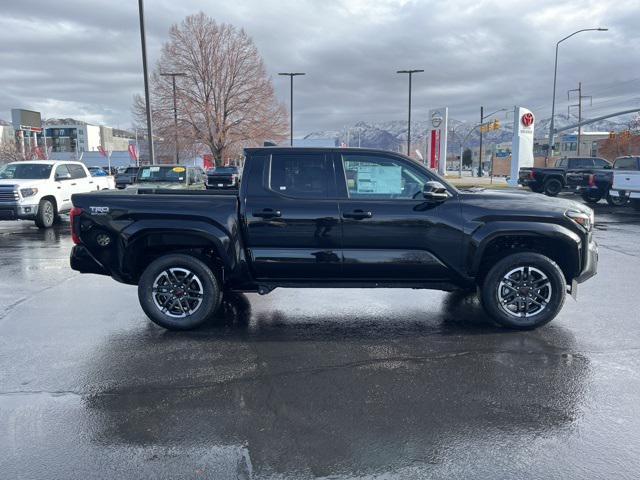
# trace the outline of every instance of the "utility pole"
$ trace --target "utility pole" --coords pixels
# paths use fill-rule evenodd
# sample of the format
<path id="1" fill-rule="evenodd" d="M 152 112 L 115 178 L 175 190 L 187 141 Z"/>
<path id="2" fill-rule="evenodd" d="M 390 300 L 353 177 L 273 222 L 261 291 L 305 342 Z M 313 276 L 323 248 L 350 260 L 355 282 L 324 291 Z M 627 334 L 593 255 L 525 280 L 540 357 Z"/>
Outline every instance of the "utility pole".
<path id="1" fill-rule="evenodd" d="M 425 71 L 422 69 L 414 69 L 410 70 L 400 70 L 395 73 L 408 74 L 409 76 L 409 85 L 408 108 L 408 120 L 407 143 L 407 156 L 410 156 L 411 142 L 411 111 L 412 89 L 412 75 L 415 73 L 420 73 Z"/>
<path id="2" fill-rule="evenodd" d="M 299 76 L 306 75 L 306 73 L 300 72 L 285 72 L 281 73 L 278 73 L 278 75 L 283 76 L 290 76 L 290 146 L 293 146 L 293 76 Z"/>
<path id="3" fill-rule="evenodd" d="M 144 9 L 143 0 L 138 0 L 141 42 L 143 69 L 144 81 L 147 124 L 147 128 L 149 151 L 149 158 L 151 166 L 155 163 L 154 158 L 154 152 L 152 132 L 153 129 L 152 124 L 152 119 L 149 90 L 148 73 L 146 47 L 146 40 L 144 20 Z"/>
<path id="4" fill-rule="evenodd" d="M 578 108 L 578 124 L 577 151 L 577 156 L 580 156 L 581 146 L 582 126 L 580 125 L 582 121 L 582 98 L 589 98 L 592 106 L 592 96 L 582 96 L 581 82 L 580 81 L 577 89 L 567 90 L 567 99 L 570 100 L 571 92 L 578 92 L 578 104 L 569 105 L 567 111 L 569 119 L 570 110 L 573 106 Z"/>
<path id="5" fill-rule="evenodd" d="M 188 74 L 181 72 L 173 72 L 171 73 L 160 73 L 160 76 L 172 77 L 173 99 L 174 122 L 175 132 L 175 147 L 176 163 L 179 164 L 179 141 L 177 111 L 176 88 L 176 76 L 184 77 Z"/>

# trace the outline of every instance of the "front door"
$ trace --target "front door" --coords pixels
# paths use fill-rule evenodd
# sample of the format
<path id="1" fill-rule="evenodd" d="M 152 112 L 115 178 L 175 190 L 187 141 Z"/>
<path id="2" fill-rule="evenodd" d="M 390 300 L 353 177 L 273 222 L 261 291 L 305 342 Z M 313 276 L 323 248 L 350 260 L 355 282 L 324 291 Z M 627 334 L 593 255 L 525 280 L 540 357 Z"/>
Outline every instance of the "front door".
<path id="1" fill-rule="evenodd" d="M 59 199 L 60 203 L 57 207 L 58 212 L 70 210 L 72 205 L 71 200 L 71 196 L 74 192 L 74 187 L 72 184 L 74 180 L 66 164 L 60 164 L 55 169 L 54 173 L 55 187 L 59 194 L 55 197 Z"/>
<path id="2" fill-rule="evenodd" d="M 342 219 L 343 241 L 343 274 L 348 279 L 396 281 L 446 281 L 449 277 L 445 257 L 459 254 L 459 246 L 455 244 L 459 237 L 442 222 L 441 209 L 455 209 L 456 201 L 446 205 L 451 199 L 441 203 L 426 202 L 422 193 L 426 181 L 439 180 L 410 160 L 395 156 L 372 153 L 342 153 L 336 160 L 339 193 L 343 196 L 339 203 Z M 343 184 L 346 191 L 340 192 Z"/>
<path id="3" fill-rule="evenodd" d="M 253 165 L 265 170 L 251 172 L 251 177 L 263 179 L 256 185 L 250 185 L 244 210 L 247 247 L 251 257 L 255 277 L 259 279 L 328 280 L 340 277 L 341 262 L 340 253 L 340 221 L 335 190 L 335 176 L 332 160 L 323 153 L 294 150 L 290 153 L 274 153 L 265 158 L 261 165 Z"/>

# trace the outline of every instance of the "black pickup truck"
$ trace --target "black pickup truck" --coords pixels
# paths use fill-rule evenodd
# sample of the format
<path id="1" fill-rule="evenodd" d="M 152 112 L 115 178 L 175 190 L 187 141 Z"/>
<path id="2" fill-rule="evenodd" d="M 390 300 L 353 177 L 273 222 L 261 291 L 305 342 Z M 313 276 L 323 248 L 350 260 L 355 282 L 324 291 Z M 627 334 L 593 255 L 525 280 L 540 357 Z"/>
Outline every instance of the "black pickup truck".
<path id="1" fill-rule="evenodd" d="M 588 169 L 598 169 L 611 168 L 611 164 L 606 159 L 591 157 L 576 157 L 574 158 L 564 158 L 557 160 L 555 166 L 550 168 L 530 167 L 524 167 L 520 168 L 519 173 L 518 183 L 526 187 L 537 193 L 544 193 L 549 196 L 555 197 L 564 189 L 569 187 L 566 176 L 569 172 Z"/>
<path id="2" fill-rule="evenodd" d="M 378 150 L 329 148 L 323 149 L 267 147 L 245 150 L 244 180 L 238 192 L 228 196 L 215 191 L 141 191 L 133 196 L 122 191 L 74 195 L 71 226 L 74 245 L 70 266 L 79 272 L 109 275 L 121 282 L 138 285 L 139 303 L 152 321 L 168 329 L 191 329 L 204 323 L 219 306 L 224 291 L 268 293 L 277 287 L 390 287 L 449 290 L 477 289 L 486 312 L 501 325 L 514 328 L 533 328 L 551 321 L 562 307 L 567 292 L 576 295 L 577 285 L 596 274 L 598 250 L 592 236 L 593 211 L 581 203 L 550 198 L 526 192 L 460 191 L 423 166 L 402 155 Z"/>
<path id="3" fill-rule="evenodd" d="M 603 197 L 610 206 L 624 206 L 629 200 L 629 195 L 611 195 L 610 190 L 612 189 L 614 172 L 610 167 L 599 169 L 594 168 L 567 172 L 566 176 L 567 186 L 577 192 L 582 197 L 584 201 L 591 204 L 597 204 Z"/>

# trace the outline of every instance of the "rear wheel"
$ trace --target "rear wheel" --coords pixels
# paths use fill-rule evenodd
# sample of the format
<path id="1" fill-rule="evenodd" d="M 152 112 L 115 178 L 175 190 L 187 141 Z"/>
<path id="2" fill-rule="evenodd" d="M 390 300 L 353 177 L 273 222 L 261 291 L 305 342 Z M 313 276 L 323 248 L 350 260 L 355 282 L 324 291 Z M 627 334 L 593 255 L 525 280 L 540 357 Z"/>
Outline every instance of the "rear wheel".
<path id="1" fill-rule="evenodd" d="M 544 189 L 544 187 L 540 185 L 535 184 L 533 184 L 528 187 L 535 193 L 542 193 Z"/>
<path id="2" fill-rule="evenodd" d="M 35 222 L 38 228 L 48 228 L 52 226 L 56 219 L 57 214 L 55 205 L 51 200 L 47 199 L 42 199 L 39 203 L 38 210 L 36 216 Z"/>
<path id="3" fill-rule="evenodd" d="M 139 301 L 144 311 L 151 320 L 158 325 L 171 330 L 188 330 L 196 328 L 205 323 L 220 305 L 221 295 L 221 289 L 217 278 L 210 268 L 202 261 L 192 256 L 183 254 L 169 254 L 154 261 L 147 267 L 140 278 L 138 289 Z"/>
<path id="4" fill-rule="evenodd" d="M 608 191 L 606 196 L 606 200 L 609 205 L 612 206 L 623 206 L 627 204 L 629 200 L 629 195 L 626 193 L 620 192 L 618 196 L 614 196 L 610 194 L 610 191 Z"/>
<path id="5" fill-rule="evenodd" d="M 602 198 L 603 197 L 603 193 L 599 190 L 591 190 L 581 194 L 582 199 L 586 202 L 592 204 L 598 203 Z"/>
<path id="6" fill-rule="evenodd" d="M 566 292 L 566 284 L 564 276 L 558 265 L 546 256 L 536 253 L 516 253 L 508 256 L 496 263 L 487 274 L 481 288 L 481 301 L 486 312 L 497 322 L 506 327 L 516 329 L 530 329 L 539 327 L 551 321 L 561 309 L 564 303 Z"/>
<path id="7" fill-rule="evenodd" d="M 545 181 L 544 186 L 544 191 L 546 195 L 554 197 L 560 193 L 562 189 L 562 184 L 560 180 L 556 178 L 552 178 Z"/>

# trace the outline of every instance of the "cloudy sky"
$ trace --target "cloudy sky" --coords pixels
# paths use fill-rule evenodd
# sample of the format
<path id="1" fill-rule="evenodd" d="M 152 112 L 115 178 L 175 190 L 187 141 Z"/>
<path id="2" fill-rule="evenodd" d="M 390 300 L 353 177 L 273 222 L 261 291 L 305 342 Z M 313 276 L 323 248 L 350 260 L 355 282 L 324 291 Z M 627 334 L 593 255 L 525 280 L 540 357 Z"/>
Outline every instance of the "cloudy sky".
<path id="1" fill-rule="evenodd" d="M 567 91 L 582 81 L 585 95 L 593 95 L 593 107 L 586 108 L 587 117 L 640 106 L 640 1 L 636 0 L 468 0 L 233 0 L 145 0 L 148 51 L 154 63 L 171 24 L 201 10 L 219 20 L 244 28 L 254 39 L 275 82 L 279 98 L 288 105 L 288 81 L 275 75 L 280 71 L 304 71 L 308 75 L 296 81 L 296 136 L 318 130 L 339 129 L 360 120 L 370 122 L 406 119 L 407 77 L 396 74 L 397 69 L 422 68 L 426 72 L 414 76 L 414 118 L 425 118 L 429 108 L 449 106 L 451 116 L 464 121 L 474 119 L 481 104 L 489 110 L 518 104 L 532 108 L 538 115 L 549 116 L 555 42 L 576 29 L 602 26 L 610 28 L 608 32 L 583 32 L 560 46 L 557 112 L 566 113 Z M 132 94 L 143 91 L 137 0 L 23 0 L 3 3 L 0 26 L 0 118 L 10 119 L 10 109 L 18 107 L 40 110 L 45 117 L 73 117 L 123 128 L 131 124 L 130 106 Z"/>

